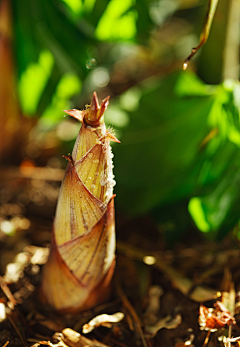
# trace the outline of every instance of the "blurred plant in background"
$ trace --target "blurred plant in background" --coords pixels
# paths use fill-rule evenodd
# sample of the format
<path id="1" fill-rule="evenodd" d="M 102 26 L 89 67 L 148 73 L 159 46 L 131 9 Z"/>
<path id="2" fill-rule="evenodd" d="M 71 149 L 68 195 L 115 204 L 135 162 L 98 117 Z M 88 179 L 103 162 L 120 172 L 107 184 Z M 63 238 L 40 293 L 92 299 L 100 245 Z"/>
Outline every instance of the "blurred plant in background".
<path id="1" fill-rule="evenodd" d="M 21 152 L 23 159 L 35 161 L 39 165 L 53 163 L 55 157 L 60 158 L 60 152 L 56 149 L 61 143 L 65 152 L 70 151 L 80 126 L 68 118 L 64 119 L 62 109 L 83 108 L 95 89 L 102 99 L 108 95 L 112 98 L 110 106 L 105 115 L 105 121 L 116 129 L 116 135 L 122 142 L 122 146 L 113 146 L 116 178 L 117 209 L 129 215 L 152 214 L 167 239 L 174 240 L 195 224 L 198 229 L 211 237 L 222 237 L 238 224 L 240 216 L 239 209 L 240 197 L 240 130 L 239 123 L 240 101 L 239 70 L 239 5 L 237 0 L 219 0 L 208 42 L 190 64 L 193 71 L 180 71 L 183 61 L 197 44 L 207 6 L 207 0 L 63 0 L 33 1 L 29 0 L 15 1 L 1 0 L 0 5 L 7 3 L 11 6 L 13 21 L 12 36 L 19 106 L 25 120 L 29 119 L 32 128 Z M 237 226 L 236 233 L 240 236 Z"/>

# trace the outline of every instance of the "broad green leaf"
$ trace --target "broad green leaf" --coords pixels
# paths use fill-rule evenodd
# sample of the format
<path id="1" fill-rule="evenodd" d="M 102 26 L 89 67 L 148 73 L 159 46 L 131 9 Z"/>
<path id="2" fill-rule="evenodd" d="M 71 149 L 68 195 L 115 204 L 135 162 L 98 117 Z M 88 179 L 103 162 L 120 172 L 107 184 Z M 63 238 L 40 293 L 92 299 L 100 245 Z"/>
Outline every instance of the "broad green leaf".
<path id="1" fill-rule="evenodd" d="M 42 125 L 50 127 L 63 118 L 63 109 L 68 109 L 70 106 L 69 99 L 74 95 L 80 92 L 81 88 L 81 81 L 76 75 L 72 74 L 67 74 L 62 77 L 57 86 L 56 91 L 52 99 L 51 104 L 47 107 L 43 113 L 40 121 Z"/>
<path id="2" fill-rule="evenodd" d="M 228 167 L 226 171 L 219 181 L 215 188 L 207 195 L 191 198 L 189 204 L 189 211 L 198 228 L 202 231 L 206 232 L 213 231 L 218 232 L 220 237 L 224 236 L 228 232 L 233 228 L 239 219 L 239 206 L 240 200 L 239 196 L 240 184 L 240 170 L 239 166 L 240 156 L 239 150 L 237 150 L 235 158 L 232 161 L 228 162 Z"/>
<path id="3" fill-rule="evenodd" d="M 77 25 L 75 19 L 70 16 L 67 6 L 64 2 L 51 0 L 44 2 L 37 0 L 33 2 L 29 0 L 24 0 L 20 3 L 13 1 L 15 47 L 20 95 L 20 99 L 22 103 L 23 111 L 29 114 L 39 114 L 39 111 L 43 112 L 49 106 L 49 102 L 53 97 L 56 91 L 52 86 L 56 87 L 61 77 L 67 74 L 77 75 L 79 79 L 84 78 L 87 74 L 86 62 L 88 58 L 86 51 L 89 44 L 94 42 L 90 38 L 92 28 Z M 74 91 L 79 93 L 79 88 Z M 75 94 L 70 93 L 72 97 Z"/>
<path id="4" fill-rule="evenodd" d="M 109 48 L 113 47 L 118 41 L 135 39 L 142 41 L 149 37 L 150 29 L 152 23 L 148 13 L 150 2 L 146 0 L 137 1 L 133 0 L 122 1 L 116 0 L 50 0 L 46 1 L 36 0 L 24 0 L 20 2 L 16 1 L 12 2 L 14 21 L 14 47 L 16 55 L 18 86 L 23 113 L 30 115 L 50 115 L 50 104 L 54 98 L 57 86 L 62 77 L 67 74 L 77 75 L 82 82 L 86 92 L 94 86 L 89 87 L 91 71 L 107 67 L 106 71 L 110 71 L 115 61 L 122 59 L 118 55 L 109 58 Z M 116 42 L 110 44 L 104 40 Z M 77 94 L 70 94 L 77 99 Z M 65 104 L 58 101 L 58 106 Z M 98 88 L 104 85 L 95 84 Z"/>
<path id="5" fill-rule="evenodd" d="M 214 103 L 215 88 L 210 94 L 208 86 L 202 88 L 200 95 L 186 96 L 179 96 L 179 90 L 183 89 L 182 84 L 186 81 L 185 90 L 191 79 L 190 91 L 194 82 L 201 83 L 190 73 L 187 79 L 183 73 L 172 75 L 159 82 L 142 87 L 142 94 L 137 111 L 129 112 L 130 118 L 130 123 L 124 130 L 121 140 L 121 146 L 115 147 L 115 173 L 118 178 L 116 190 L 119 202 L 129 211 L 136 213 L 146 212 L 158 204 L 172 201 L 189 194 L 194 187 L 198 172 L 195 173 L 194 178 L 190 183 L 186 183 L 183 192 L 181 185 L 197 156 L 200 152 L 201 143 L 210 130 L 207 121 L 209 113 Z"/>
<path id="6" fill-rule="evenodd" d="M 231 88 L 226 80 L 223 84 L 222 92 L 225 93 L 225 98 L 222 98 L 220 93 L 215 97 L 219 104 L 215 111 L 215 118 L 210 117 L 211 121 L 214 119 L 219 126 L 219 137 L 212 140 L 211 146 L 209 145 L 206 151 L 206 155 L 212 152 L 211 161 L 208 157 L 208 166 L 206 160 L 202 169 L 202 177 L 205 184 L 214 178 L 211 189 L 207 191 L 203 189 L 199 190 L 200 196 L 191 198 L 189 204 L 189 211 L 198 228 L 202 231 L 218 231 L 219 238 L 223 236 L 231 229 L 232 229 L 239 219 L 239 213 L 238 208 L 240 201 L 239 197 L 240 183 L 240 158 L 239 139 L 240 135 L 239 118 L 239 108 L 238 104 L 239 96 L 239 82 L 232 82 Z M 205 228 L 204 223 L 208 224 L 208 228 Z M 222 100 L 222 106 L 219 100 Z M 223 122 L 224 126 L 220 123 Z"/>
<path id="7" fill-rule="evenodd" d="M 53 68 L 54 60 L 52 54 L 48 50 L 44 50 L 40 53 L 39 58 L 37 63 L 30 63 L 26 70 L 22 74 L 20 78 L 19 85 L 19 96 L 23 111 L 25 115 L 35 115 L 36 113 L 39 101 L 49 79 Z M 35 83 L 36 79 L 38 83 Z"/>
<path id="8" fill-rule="evenodd" d="M 211 227 L 207 220 L 206 221 L 205 215 L 202 204 L 200 198 L 196 197 L 194 197 L 190 199 L 189 206 L 188 206 L 190 214 L 194 217 L 194 219 L 195 223 L 199 230 L 200 230 L 203 232 L 209 232 L 211 229 Z"/>
<path id="9" fill-rule="evenodd" d="M 133 112 L 128 111 L 130 122 L 123 130 L 121 141 L 121 146 L 114 146 L 115 160 L 115 174 L 117 178 L 116 192 L 118 204 L 128 212 L 140 214 L 154 210 L 155 216 L 162 206 L 190 199 L 189 210 L 196 224 L 200 230 L 205 232 L 226 228 L 226 216 L 231 214 L 228 226 L 233 225 L 239 218 L 239 214 L 232 215 L 240 183 L 238 183 L 239 153 L 239 123 L 238 90 L 239 86 L 234 82 L 230 88 L 229 83 L 218 86 L 210 86 L 203 84 L 193 73 L 181 73 L 171 75 L 159 82 L 149 81 L 147 85 L 141 85 L 142 94 L 137 107 Z"/>

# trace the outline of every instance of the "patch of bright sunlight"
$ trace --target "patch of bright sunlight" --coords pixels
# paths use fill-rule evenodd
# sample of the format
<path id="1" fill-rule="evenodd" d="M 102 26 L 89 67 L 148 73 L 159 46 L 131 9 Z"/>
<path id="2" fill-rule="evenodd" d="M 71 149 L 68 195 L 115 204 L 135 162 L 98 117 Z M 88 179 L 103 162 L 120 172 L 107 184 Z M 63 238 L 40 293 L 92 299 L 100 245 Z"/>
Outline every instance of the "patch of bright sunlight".
<path id="1" fill-rule="evenodd" d="M 210 231 L 210 226 L 208 222 L 206 220 L 203 209 L 202 208 L 201 200 L 197 197 L 195 197 L 189 200 L 188 209 L 190 214 L 199 230 L 206 233 Z"/>
<path id="2" fill-rule="evenodd" d="M 60 80 L 56 89 L 56 93 L 59 98 L 69 98 L 76 94 L 80 91 L 81 87 L 81 82 L 77 75 L 71 73 L 62 76 L 61 80 Z"/>
<path id="3" fill-rule="evenodd" d="M 110 125 L 112 125 L 121 128 L 121 127 L 125 127 L 129 122 L 129 117 L 127 113 L 122 110 L 118 107 L 110 104 L 106 111 L 105 110 L 104 118 L 106 123 Z"/>
<path id="4" fill-rule="evenodd" d="M 144 256 L 143 258 L 143 262 L 148 265 L 154 265 L 156 262 L 156 258 L 153 256 Z"/>
<path id="5" fill-rule="evenodd" d="M 69 99 L 81 91 L 81 82 L 78 76 L 69 73 L 64 75 L 60 80 L 57 86 L 56 91 L 52 99 L 51 103 L 45 110 L 42 115 L 40 119 L 40 124 L 44 127 L 50 127 L 60 120 L 63 116 L 63 109 L 67 109 L 70 108 L 70 104 Z"/>
<path id="6" fill-rule="evenodd" d="M 80 0 L 62 0 L 72 11 L 73 13 L 78 15 L 81 12 L 82 8 L 83 4 L 82 6 L 82 1 Z"/>
<path id="7" fill-rule="evenodd" d="M 14 224 L 10 221 L 5 220 L 1 222 L 0 227 L 1 231 L 6 234 L 11 236 L 15 234 L 15 228 Z"/>
<path id="8" fill-rule="evenodd" d="M 126 1 L 118 0 L 111 0 L 108 5 L 105 11 L 100 19 L 97 27 L 95 33 L 96 37 L 101 40 L 118 39 L 130 39 L 135 36 L 137 31 L 136 26 L 137 12 L 133 10 L 129 11 L 130 8 L 135 4 L 135 0 L 124 0 Z"/>
<path id="9" fill-rule="evenodd" d="M 240 135 L 239 131 L 235 128 L 236 127 L 232 125 L 228 135 L 229 140 L 234 143 L 238 146 L 240 146 Z"/>
<path id="10" fill-rule="evenodd" d="M 233 91 L 234 99 L 234 103 L 237 109 L 240 111 L 240 83 L 235 81 L 235 87 Z"/>
<path id="11" fill-rule="evenodd" d="M 5 303 L 0 303 L 0 322 L 4 321 L 6 318 L 6 308 L 4 304 Z"/>
<path id="12" fill-rule="evenodd" d="M 39 58 L 37 63 L 30 63 L 26 69 L 21 75 L 19 83 L 19 97 L 23 112 L 27 115 L 33 115 L 36 113 L 38 104 L 45 87 L 50 77 L 52 69 L 54 64 L 54 60 L 53 56 L 50 51 L 44 50 L 40 53 Z"/>
<path id="13" fill-rule="evenodd" d="M 110 78 L 108 70 L 104 68 L 100 67 L 95 69 L 94 70 L 92 74 L 92 80 L 93 82 L 96 86 L 101 88 L 106 86 L 109 82 Z"/>
<path id="14" fill-rule="evenodd" d="M 232 79 L 226 79 L 223 83 L 224 88 L 228 91 L 233 91 L 236 85 L 236 81 Z"/>

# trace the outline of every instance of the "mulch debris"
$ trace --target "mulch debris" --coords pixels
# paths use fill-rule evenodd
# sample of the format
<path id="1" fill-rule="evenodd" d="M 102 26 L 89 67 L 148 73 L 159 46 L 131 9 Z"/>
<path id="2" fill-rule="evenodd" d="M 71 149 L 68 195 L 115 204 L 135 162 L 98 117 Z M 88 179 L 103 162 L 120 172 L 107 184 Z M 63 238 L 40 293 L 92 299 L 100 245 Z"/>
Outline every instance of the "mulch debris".
<path id="1" fill-rule="evenodd" d="M 240 250 L 237 238 L 232 232 L 221 242 L 206 241 L 199 235 L 176 244 L 169 249 L 151 218 L 145 217 L 130 219 L 125 216 L 117 214 L 116 218 L 117 232 L 117 265 L 112 286 L 112 294 L 108 302 L 91 310 L 74 315 L 60 315 L 41 302 L 39 295 L 42 269 L 48 258 L 51 236 L 52 223 L 61 179 L 64 172 L 57 168 L 56 176 L 51 168 L 51 180 L 48 180 L 48 168 L 44 168 L 40 178 L 36 170 L 32 173 L 19 173 L 16 168 L 12 172 L 10 167 L 6 176 L 6 170 L 0 173 L 1 180 L 0 187 L 0 313 L 0 347 L 32 346 L 37 347 L 49 346 L 56 347 L 90 346 L 129 347 L 133 346 L 146 347 L 166 346 L 170 347 L 199 346 L 240 346 L 240 269 L 239 264 Z"/>

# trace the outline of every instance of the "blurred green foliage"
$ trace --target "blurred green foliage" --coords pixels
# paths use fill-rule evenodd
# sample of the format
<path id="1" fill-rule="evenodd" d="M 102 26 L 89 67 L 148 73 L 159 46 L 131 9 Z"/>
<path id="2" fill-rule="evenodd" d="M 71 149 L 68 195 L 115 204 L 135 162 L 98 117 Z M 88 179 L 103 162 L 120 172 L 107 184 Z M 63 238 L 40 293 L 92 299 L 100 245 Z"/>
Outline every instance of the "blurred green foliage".
<path id="1" fill-rule="evenodd" d="M 119 203 L 123 204 L 127 211 L 134 213 L 145 213 L 153 209 L 157 206 L 160 208 L 177 201 L 189 200 L 189 211 L 198 228 L 203 232 L 218 231 L 222 235 L 231 229 L 236 223 L 239 217 L 238 206 L 240 183 L 240 153 L 239 149 L 240 143 L 239 112 L 240 88 L 239 83 L 228 80 L 217 86 L 210 86 L 202 83 L 193 73 L 185 72 L 170 74 L 160 81 L 145 85 L 138 86 L 141 90 L 138 104 L 132 112 L 126 111 L 129 118 L 129 124 L 122 129 L 121 146 L 114 146 L 115 160 L 115 170 L 118 180 L 116 191 Z M 115 103 L 122 109 L 121 99 Z"/>
<path id="2" fill-rule="evenodd" d="M 59 0 L 23 0 L 12 2 L 14 21 L 14 42 L 19 98 L 24 116 L 39 116 L 41 126 L 47 129 L 56 127 L 63 117 L 63 108 L 83 108 L 85 103 L 90 101 L 91 94 L 95 89 L 103 97 L 110 93 L 113 97 L 105 117 L 107 123 L 115 128 L 121 143 L 113 146 L 116 181 L 117 207 L 129 214 L 142 214 L 151 212 L 160 225 L 165 225 L 167 231 L 175 228 L 177 233 L 195 222 L 197 228 L 208 235 L 222 237 L 238 223 L 240 197 L 240 130 L 239 123 L 240 101 L 240 87 L 238 81 L 226 80 L 216 85 L 205 84 L 194 72 L 178 72 L 193 46 L 197 45 L 207 1 L 189 0 Z M 218 50 L 213 50 L 211 45 L 195 58 L 196 70 L 211 84 L 221 80 L 222 61 L 216 58 L 222 55 L 223 46 L 220 35 L 221 46 Z M 226 23 L 227 11 L 223 11 L 222 23 Z M 218 40 L 216 31 L 211 40 Z"/>
<path id="3" fill-rule="evenodd" d="M 50 0 L 45 2 L 38 0 L 34 1 L 24 0 L 20 2 L 12 1 L 14 20 L 14 30 L 15 52 L 17 63 L 19 97 L 24 115 L 29 116 L 39 114 L 47 117 L 50 124 L 60 120 L 62 108 L 69 106 L 67 100 L 79 94 L 82 83 L 87 77 L 91 68 L 95 66 L 96 57 L 99 65 L 104 65 L 104 52 L 108 47 L 107 41 L 134 40 L 143 41 L 148 34 L 152 23 L 145 9 L 148 3 L 143 0 L 137 3 L 133 0 L 124 1 L 118 0 L 104 1 L 94 0 L 68 0 L 62 1 Z M 49 112 L 49 104 L 53 104 L 51 108 L 54 112 Z M 62 93 L 61 97 L 58 92 L 60 87 Z M 47 114 L 43 113 L 47 109 Z M 54 115 L 59 114 L 58 118 Z"/>

